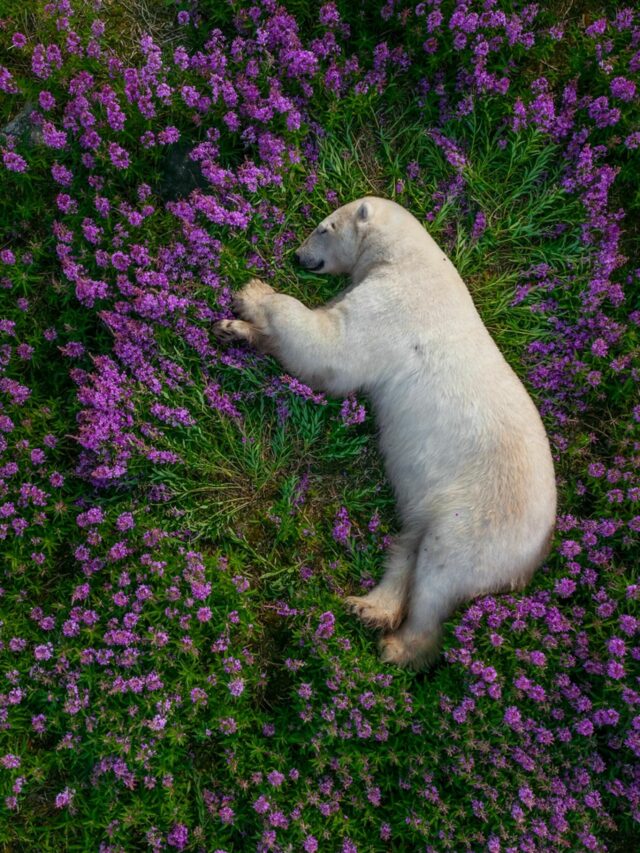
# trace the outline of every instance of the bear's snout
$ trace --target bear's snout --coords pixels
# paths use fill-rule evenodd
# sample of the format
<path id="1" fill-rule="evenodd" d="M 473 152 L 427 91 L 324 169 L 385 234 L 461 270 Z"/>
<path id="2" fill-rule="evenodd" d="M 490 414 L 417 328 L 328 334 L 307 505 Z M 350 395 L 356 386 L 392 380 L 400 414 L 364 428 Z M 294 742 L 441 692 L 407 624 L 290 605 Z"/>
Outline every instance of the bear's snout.
<path id="1" fill-rule="evenodd" d="M 325 264 L 324 260 L 319 258 L 310 252 L 304 250 L 304 244 L 298 250 L 294 252 L 294 257 L 296 261 L 303 269 L 314 272 L 318 272 L 323 268 Z"/>

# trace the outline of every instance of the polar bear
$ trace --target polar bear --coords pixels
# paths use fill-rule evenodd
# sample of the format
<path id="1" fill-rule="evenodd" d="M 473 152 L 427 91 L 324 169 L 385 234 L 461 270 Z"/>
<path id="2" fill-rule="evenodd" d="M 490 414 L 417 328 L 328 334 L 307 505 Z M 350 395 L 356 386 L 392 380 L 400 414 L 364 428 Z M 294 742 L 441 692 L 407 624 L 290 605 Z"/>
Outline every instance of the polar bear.
<path id="1" fill-rule="evenodd" d="M 379 428 L 379 444 L 397 503 L 402 528 L 389 553 L 381 582 L 365 595 L 348 597 L 346 603 L 365 624 L 382 630 L 381 653 L 383 661 L 416 667 L 429 663 L 438 652 L 442 624 L 460 604 L 476 596 L 523 588 L 549 551 L 556 515 L 556 485 L 549 443 L 537 408 L 487 331 L 457 270 L 425 229 L 406 209 L 389 200 L 369 196 L 342 206 L 323 220 L 294 254 L 303 268 L 322 274 L 350 274 L 350 285 L 329 303 L 313 310 L 255 278 L 235 295 L 234 310 L 242 318 L 217 322 L 215 332 L 220 339 L 244 339 L 279 360 L 286 370 L 314 388 L 338 396 L 361 390 L 369 396 Z"/>

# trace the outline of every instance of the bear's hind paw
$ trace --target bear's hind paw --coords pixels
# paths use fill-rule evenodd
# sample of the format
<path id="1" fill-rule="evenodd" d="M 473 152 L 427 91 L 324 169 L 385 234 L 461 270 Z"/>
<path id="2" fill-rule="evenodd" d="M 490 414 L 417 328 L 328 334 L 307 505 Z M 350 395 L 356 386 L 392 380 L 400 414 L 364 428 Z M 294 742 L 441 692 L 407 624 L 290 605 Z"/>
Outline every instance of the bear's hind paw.
<path id="1" fill-rule="evenodd" d="M 439 637 L 432 634 L 427 634 L 413 638 L 409 641 L 402 636 L 402 632 L 388 633 L 382 637 L 379 644 L 381 662 L 395 664 L 402 667 L 418 670 L 428 667 L 437 658 L 440 648 Z"/>
<path id="2" fill-rule="evenodd" d="M 386 606 L 367 597 L 350 596 L 345 599 L 345 603 L 351 612 L 359 618 L 367 627 L 391 631 L 398 627 L 403 617 L 402 607 L 394 603 Z"/>

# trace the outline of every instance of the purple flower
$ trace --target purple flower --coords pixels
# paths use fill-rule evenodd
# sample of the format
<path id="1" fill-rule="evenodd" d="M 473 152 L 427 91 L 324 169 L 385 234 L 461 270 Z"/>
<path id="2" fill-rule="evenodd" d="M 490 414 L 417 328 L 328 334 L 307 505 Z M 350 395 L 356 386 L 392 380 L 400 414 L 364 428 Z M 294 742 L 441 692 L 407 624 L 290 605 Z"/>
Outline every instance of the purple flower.
<path id="1" fill-rule="evenodd" d="M 26 160 L 18 154 L 12 151 L 3 151 L 2 157 L 5 168 L 9 171 L 20 173 L 26 172 L 28 168 Z"/>
<path id="2" fill-rule="evenodd" d="M 576 557 L 582 550 L 581 546 L 576 542 L 571 539 L 566 539 L 560 546 L 559 550 L 563 557 Z"/>
<path id="3" fill-rule="evenodd" d="M 212 617 L 212 610 L 208 607 L 202 607 L 198 609 L 196 616 L 199 622 L 204 623 L 210 621 Z"/>
<path id="4" fill-rule="evenodd" d="M 188 842 L 188 838 L 189 834 L 188 829 L 184 824 L 175 824 L 167 836 L 167 842 L 169 846 L 182 850 L 185 848 Z"/>
<path id="5" fill-rule="evenodd" d="M 0 65 L 0 91 L 12 94 L 16 94 L 20 91 L 14 81 L 11 72 L 4 66 Z"/>
<path id="6" fill-rule="evenodd" d="M 515 729 L 519 728 L 522 722 L 521 714 L 519 710 L 514 706 L 510 706 L 506 708 L 504 715 L 504 720 L 507 725 L 511 728 Z"/>
<path id="7" fill-rule="evenodd" d="M 472 241 L 477 241 L 484 232 L 486 228 L 486 218 L 483 212 L 479 211 L 476 215 L 473 225 L 471 233 L 471 237 Z"/>
<path id="8" fill-rule="evenodd" d="M 604 95 L 593 100 L 588 109 L 588 113 L 591 119 L 593 119 L 597 128 L 603 128 L 617 124 L 620 118 L 620 110 L 610 107 L 608 100 Z"/>
<path id="9" fill-rule="evenodd" d="M 356 400 L 353 395 L 344 400 L 341 407 L 340 414 L 342 421 L 345 426 L 349 426 L 362 423 L 365 419 L 366 415 L 366 408 Z"/>
<path id="10" fill-rule="evenodd" d="M 617 637 L 612 637 L 608 642 L 607 646 L 609 653 L 617 657 L 623 657 L 626 655 L 627 651 L 625 642 L 621 639 Z"/>
<path id="11" fill-rule="evenodd" d="M 458 144 L 446 136 L 438 130 L 433 129 L 428 132 L 430 136 L 436 144 L 443 152 L 448 162 L 457 170 L 461 170 L 467 166 L 467 158 Z M 467 37 L 461 36 L 465 43 Z"/>
<path id="12" fill-rule="evenodd" d="M 335 618 L 332 612 L 326 612 L 321 615 L 318 626 L 315 632 L 315 637 L 319 639 L 328 639 L 333 635 L 335 628 Z"/>
<path id="13" fill-rule="evenodd" d="M 178 141 L 180 137 L 180 133 L 177 128 L 172 126 L 168 126 L 163 130 L 158 133 L 157 137 L 159 143 L 165 145 L 172 144 Z"/>
<path id="14" fill-rule="evenodd" d="M 557 581 L 554 588 L 557 595 L 562 598 L 568 598 L 575 592 L 577 585 L 573 579 L 565 577 Z"/>
<path id="15" fill-rule="evenodd" d="M 625 670 L 623 665 L 618 661 L 614 660 L 610 660 L 607 664 L 606 668 L 606 672 L 609 677 L 618 680 L 624 678 L 625 674 Z"/>
<path id="16" fill-rule="evenodd" d="M 98 505 L 90 508 L 85 512 L 79 514 L 76 519 L 76 523 L 79 527 L 83 528 L 90 525 L 100 525 L 104 520 L 104 511 Z"/>
<path id="17" fill-rule="evenodd" d="M 235 719 L 231 717 L 227 718 L 220 719 L 219 728 L 220 732 L 226 735 L 234 734 L 237 730 L 237 723 Z"/>
<path id="18" fill-rule="evenodd" d="M 487 683 L 491 683 L 495 681 L 497 677 L 497 672 L 494 667 L 489 666 L 484 668 L 481 673 L 481 679 Z"/>
<path id="19" fill-rule="evenodd" d="M 63 808 L 71 804 L 72 801 L 75 794 L 75 790 L 67 787 L 61 792 L 56 795 L 55 800 L 55 807 L 59 809 Z"/>
<path id="20" fill-rule="evenodd" d="M 228 689 L 232 696 L 237 697 L 241 695 L 244 691 L 245 687 L 245 683 L 242 678 L 238 678 L 233 680 L 229 682 Z"/>
<path id="21" fill-rule="evenodd" d="M 626 147 L 630 150 L 634 150 L 640 147 L 640 131 L 637 131 L 630 134 L 625 138 L 624 143 Z"/>
<path id="22" fill-rule="evenodd" d="M 351 532 L 351 524 L 347 508 L 343 506 L 337 511 L 332 533 L 334 540 L 343 545 L 348 545 Z"/>
<path id="23" fill-rule="evenodd" d="M 319 12 L 319 20 L 322 25 L 333 28 L 340 23 L 340 14 L 334 2 L 329 2 L 321 6 Z"/>
<path id="24" fill-rule="evenodd" d="M 130 512 L 126 512 L 119 515 L 116 520 L 116 529 L 122 532 L 135 528 L 135 521 L 133 516 Z"/>
<path id="25" fill-rule="evenodd" d="M 77 201 L 66 193 L 59 193 L 56 197 L 56 203 L 59 209 L 64 213 L 73 213 L 77 211 Z"/>
<path id="26" fill-rule="evenodd" d="M 233 824 L 235 816 L 234 810 L 230 806 L 226 805 L 219 809 L 219 815 L 220 819 L 223 824 Z"/>
<path id="27" fill-rule="evenodd" d="M 63 149 L 67 144 L 67 134 L 63 131 L 58 131 L 53 123 L 48 121 L 45 121 L 42 126 L 42 137 L 45 145 L 51 148 L 58 150 Z"/>
<path id="28" fill-rule="evenodd" d="M 110 160 L 116 168 L 122 170 L 128 168 L 130 161 L 129 153 L 122 147 L 116 143 L 110 143 L 108 148 Z"/>
<path id="29" fill-rule="evenodd" d="M 241 419 L 241 414 L 235 406 L 231 399 L 228 395 L 221 391 L 219 384 L 211 384 L 204 388 L 204 396 L 210 406 L 227 415 L 233 418 Z"/>
<path id="30" fill-rule="evenodd" d="M 587 719 L 581 719 L 574 727 L 577 733 L 587 737 L 592 736 L 594 729 L 593 725 L 591 721 Z"/>
<path id="31" fill-rule="evenodd" d="M 41 90 L 38 97 L 40 108 L 45 111 L 49 111 L 55 107 L 56 103 L 54 96 L 49 92 L 45 90 Z"/>
<path id="32" fill-rule="evenodd" d="M 34 656 L 36 660 L 41 661 L 45 661 L 50 659 L 53 655 L 53 646 L 50 642 L 45 644 L 37 645 L 34 650 Z"/>
<path id="33" fill-rule="evenodd" d="M 264 814 L 268 812 L 270 808 L 270 803 L 264 795 L 261 795 L 253 804 L 254 810 L 259 814 Z"/>
<path id="34" fill-rule="evenodd" d="M 313 692 L 310 683 L 304 683 L 300 685 L 297 691 L 299 696 L 304 699 L 308 699 L 311 698 Z"/>
<path id="35" fill-rule="evenodd" d="M 625 614 L 619 617 L 620 630 L 628 636 L 631 637 L 637 632 L 640 625 L 639 621 L 633 615 Z"/>
<path id="36" fill-rule="evenodd" d="M 618 98 L 626 102 L 633 100 L 636 93 L 636 85 L 634 82 L 620 76 L 611 80 L 610 86 L 613 96 Z"/>
<path id="37" fill-rule="evenodd" d="M 207 700 L 207 694 L 205 690 L 201 688 L 195 687 L 190 692 L 190 697 L 193 704 L 197 704 L 199 702 L 206 704 Z"/>
<path id="38" fill-rule="evenodd" d="M 585 34 L 591 37 L 596 37 L 604 34 L 607 26 L 607 22 L 605 18 L 600 18 L 595 21 L 589 26 L 585 30 Z"/>
<path id="39" fill-rule="evenodd" d="M 278 771 L 274 770 L 267 775 L 267 779 L 273 787 L 280 787 L 285 780 L 285 776 Z"/>
<path id="40" fill-rule="evenodd" d="M 39 714 L 32 717 L 31 722 L 32 728 L 36 733 L 41 734 L 45 732 L 46 728 L 46 716 L 43 714 Z"/>
<path id="41" fill-rule="evenodd" d="M 152 718 L 147 723 L 148 728 L 155 732 L 163 731 L 166 726 L 167 722 L 167 718 L 159 714 L 157 714 Z"/>

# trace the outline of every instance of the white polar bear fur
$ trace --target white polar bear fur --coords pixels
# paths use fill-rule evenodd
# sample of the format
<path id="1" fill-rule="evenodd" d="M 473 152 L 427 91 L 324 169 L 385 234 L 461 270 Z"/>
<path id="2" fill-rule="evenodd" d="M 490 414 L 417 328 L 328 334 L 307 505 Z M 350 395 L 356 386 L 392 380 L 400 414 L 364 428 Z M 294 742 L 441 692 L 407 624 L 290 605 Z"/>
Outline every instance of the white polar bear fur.
<path id="1" fill-rule="evenodd" d="M 419 667 L 437 653 L 442 623 L 460 603 L 479 595 L 523 588 L 548 552 L 556 514 L 556 491 L 553 464 L 545 430 L 531 398 L 490 337 L 458 272 L 428 233 L 410 213 L 394 202 L 368 196 L 343 206 L 322 221 L 296 253 L 302 266 L 323 273 L 349 273 L 351 286 L 325 306 L 311 310 L 296 299 L 254 279 L 237 294 L 235 308 L 243 319 L 219 322 L 215 332 L 222 338 L 243 338 L 276 357 L 288 371 L 316 389 L 340 396 L 359 390 L 370 396 L 379 428 L 380 445 L 403 527 L 389 554 L 383 580 L 365 596 L 346 599 L 365 623 L 385 630 L 381 643 L 383 660 Z"/>

